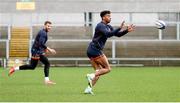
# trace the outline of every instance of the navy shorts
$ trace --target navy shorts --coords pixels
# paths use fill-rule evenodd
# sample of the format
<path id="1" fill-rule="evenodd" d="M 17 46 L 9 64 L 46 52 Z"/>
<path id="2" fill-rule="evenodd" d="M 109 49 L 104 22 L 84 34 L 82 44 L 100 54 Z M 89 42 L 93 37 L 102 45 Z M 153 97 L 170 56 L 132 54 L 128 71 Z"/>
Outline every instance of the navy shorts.
<path id="1" fill-rule="evenodd" d="M 103 52 L 92 45 L 89 45 L 87 51 L 87 55 L 90 59 L 95 58 L 99 56 L 103 55 Z"/>
<path id="2" fill-rule="evenodd" d="M 41 58 L 40 57 L 40 55 L 45 55 L 45 52 L 42 50 L 40 50 L 32 48 L 31 50 L 32 58 L 37 59 Z"/>

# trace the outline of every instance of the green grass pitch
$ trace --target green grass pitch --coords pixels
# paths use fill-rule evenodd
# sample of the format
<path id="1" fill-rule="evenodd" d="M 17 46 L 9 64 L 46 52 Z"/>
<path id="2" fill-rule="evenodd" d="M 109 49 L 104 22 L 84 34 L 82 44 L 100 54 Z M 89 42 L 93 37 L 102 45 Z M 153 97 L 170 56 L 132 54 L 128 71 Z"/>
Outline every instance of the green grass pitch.
<path id="1" fill-rule="evenodd" d="M 8 70 L 0 68 L 0 102 L 14 102 L 12 101 L 21 102 L 80 102 L 180 102 L 180 67 L 113 67 L 112 71 L 108 74 L 101 77 L 94 89 L 95 96 L 82 94 L 87 84 L 85 77 L 87 73 L 93 72 L 93 69 L 90 67 L 52 67 L 50 71 L 50 78 L 58 84 L 52 86 L 48 86 L 44 85 L 44 76 L 42 67 L 36 69 L 33 71 L 18 71 L 11 77 L 7 77 Z"/>

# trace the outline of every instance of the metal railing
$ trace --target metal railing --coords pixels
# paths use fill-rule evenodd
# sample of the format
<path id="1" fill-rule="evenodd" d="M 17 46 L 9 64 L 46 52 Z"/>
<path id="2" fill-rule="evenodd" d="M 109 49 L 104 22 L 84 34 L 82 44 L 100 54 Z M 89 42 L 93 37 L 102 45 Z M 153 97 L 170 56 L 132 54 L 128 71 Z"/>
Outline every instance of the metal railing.
<path id="1" fill-rule="evenodd" d="M 109 41 L 113 44 L 111 45 L 112 51 L 112 57 L 109 58 L 109 60 L 180 60 L 179 58 L 117 58 L 116 55 L 116 44 L 119 40 L 107 40 Z M 179 41 L 180 39 L 180 22 L 167 22 L 167 24 L 172 24 L 176 25 L 176 39 L 172 40 L 164 40 L 162 39 L 163 33 L 160 29 L 158 35 L 158 40 L 152 40 L 146 39 L 148 40 L 139 39 L 135 40 L 129 39 L 124 40 L 124 41 L 153 41 L 151 42 L 156 41 L 168 41 L 170 42 L 175 41 Z M 8 28 L 8 38 L 6 39 L 0 39 L 0 43 L 2 42 L 6 43 L 6 60 L 10 59 L 9 58 L 9 41 L 11 37 L 10 32 L 11 34 L 11 25 L 3 24 L 0 25 L 3 26 L 7 26 Z M 49 39 L 49 42 L 90 42 L 91 40 L 91 38 L 87 39 Z M 30 28 L 31 31 L 30 31 L 29 52 L 29 59 L 31 56 L 31 50 L 30 50 L 32 45 L 33 39 L 32 35 L 33 31 L 32 27 L 35 26 L 40 25 L 38 26 L 43 26 L 43 24 L 33 24 Z M 64 58 L 59 57 L 55 58 L 50 58 L 50 60 L 76 60 L 74 61 L 79 60 L 88 60 L 88 58 L 80 58 L 82 57 L 76 58 Z M 88 24 L 93 24 L 91 25 L 93 29 L 93 31 L 95 27 L 95 23 L 93 22 L 88 22 Z M 54 24 L 54 26 L 60 26 L 60 24 Z M 136 26 L 140 25 L 137 23 L 135 23 Z M 74 23 L 70 23 L 68 24 L 72 24 Z M 121 40 L 122 41 L 123 41 L 123 39 Z M 85 24 L 87 24 L 86 22 Z M 1 57 L 0 59 L 2 59 Z M 93 37 L 93 34 L 92 35 Z"/>
<path id="2" fill-rule="evenodd" d="M 110 40 L 106 41 L 111 43 L 111 57 L 108 57 L 108 60 L 111 61 L 111 65 L 120 66 L 145 66 L 142 64 L 121 64 L 120 60 L 121 61 L 153 61 L 151 62 L 155 61 L 159 61 L 159 66 L 161 66 L 161 61 L 180 61 L 180 58 L 178 57 L 125 57 L 127 58 L 121 57 L 117 57 L 117 53 L 116 53 L 117 51 L 116 44 L 121 41 L 122 42 L 128 42 L 126 41 L 133 42 L 149 42 L 147 41 L 153 42 L 157 42 L 155 41 L 162 42 L 176 42 L 180 40 L 149 40 L 143 39 L 145 40 Z M 87 57 L 49 57 L 49 60 L 52 61 L 75 61 L 75 66 L 89 66 L 89 64 L 83 65 L 85 64 L 79 64 L 79 61 L 89 61 L 89 58 Z M 60 43 L 73 42 L 73 44 L 78 43 L 84 43 L 82 42 L 86 43 L 91 41 L 91 39 L 80 39 L 82 40 L 76 39 L 51 39 L 47 42 L 52 43 L 50 42 L 55 42 L 57 45 L 60 41 Z M 85 50 L 84 52 L 86 52 Z"/>

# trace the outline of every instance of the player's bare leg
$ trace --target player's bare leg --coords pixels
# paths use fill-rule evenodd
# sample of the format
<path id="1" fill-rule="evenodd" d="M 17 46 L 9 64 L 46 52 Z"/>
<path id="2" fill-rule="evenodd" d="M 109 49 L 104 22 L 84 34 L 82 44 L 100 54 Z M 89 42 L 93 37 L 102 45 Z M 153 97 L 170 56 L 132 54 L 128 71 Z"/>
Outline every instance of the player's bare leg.
<path id="1" fill-rule="evenodd" d="M 101 68 L 102 70 L 102 66 L 99 64 L 97 64 L 94 60 L 91 60 L 91 63 L 93 67 L 96 72 L 100 70 Z M 92 86 L 94 86 L 98 80 L 100 76 L 96 76 L 96 78 L 94 75 L 94 81 L 92 81 Z"/>
<path id="2" fill-rule="evenodd" d="M 99 77 L 100 76 L 95 77 L 95 73 L 90 73 L 92 74 L 87 74 L 88 83 L 89 83 L 84 92 L 86 94 L 90 94 L 94 95 L 93 91 L 92 90 L 92 86 L 98 81 Z M 102 68 L 101 65 L 100 65 L 95 62 L 93 61 L 95 60 L 91 60 L 91 63 L 95 71 L 100 71 L 98 70 Z M 93 77 L 95 80 L 96 81 L 92 81 Z"/>
<path id="3" fill-rule="evenodd" d="M 87 74 L 87 78 L 89 83 L 89 86 L 85 89 L 85 93 L 88 94 L 95 94 L 92 92 L 92 88 L 96 83 L 100 77 L 100 76 L 110 72 L 111 70 L 109 63 L 106 56 L 104 55 L 103 55 L 95 59 L 93 59 L 92 58 L 91 63 L 95 70 L 95 73 Z"/>
<path id="4" fill-rule="evenodd" d="M 104 55 L 102 55 L 98 57 L 91 60 L 91 62 L 92 66 L 96 69 L 95 73 L 87 74 L 87 79 L 89 83 L 90 87 L 94 86 L 97 81 L 101 75 L 103 75 L 111 71 L 111 68 L 108 61 L 106 56 Z"/>
<path id="5" fill-rule="evenodd" d="M 106 56 L 104 55 L 99 58 L 94 60 L 94 66 L 98 65 L 98 68 L 101 68 L 97 70 L 96 69 L 95 76 L 92 80 L 92 86 L 94 86 L 101 75 L 103 75 L 109 73 L 111 70 L 111 68 L 108 61 Z"/>

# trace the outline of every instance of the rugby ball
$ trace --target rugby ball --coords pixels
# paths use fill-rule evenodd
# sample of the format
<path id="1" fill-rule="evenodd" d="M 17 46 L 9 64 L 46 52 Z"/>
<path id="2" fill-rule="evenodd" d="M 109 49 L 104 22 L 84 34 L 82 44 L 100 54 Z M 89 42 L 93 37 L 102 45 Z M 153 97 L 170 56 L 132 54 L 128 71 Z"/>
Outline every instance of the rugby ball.
<path id="1" fill-rule="evenodd" d="M 166 23 L 162 20 L 158 20 L 155 22 L 156 28 L 161 29 L 165 29 L 166 27 Z"/>

